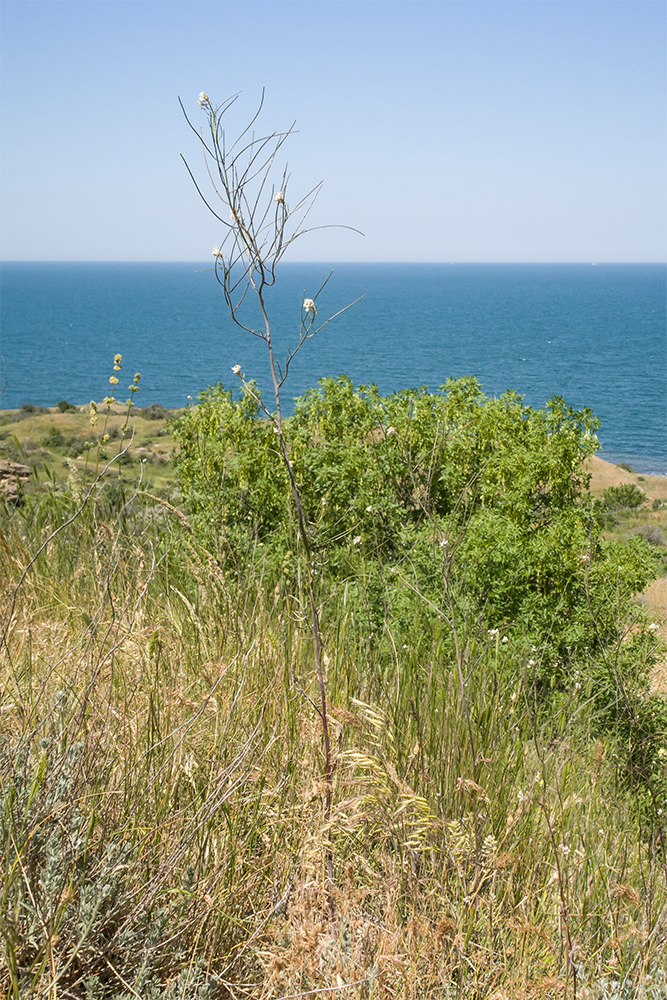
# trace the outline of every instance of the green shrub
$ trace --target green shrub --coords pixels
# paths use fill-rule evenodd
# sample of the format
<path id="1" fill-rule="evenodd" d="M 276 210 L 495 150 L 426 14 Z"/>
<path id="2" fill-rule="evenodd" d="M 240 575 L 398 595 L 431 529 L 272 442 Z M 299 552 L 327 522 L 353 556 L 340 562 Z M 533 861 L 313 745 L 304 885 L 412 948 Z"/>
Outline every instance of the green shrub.
<path id="1" fill-rule="evenodd" d="M 49 407 L 39 406 L 32 403 L 22 403 L 20 407 L 20 413 L 24 416 L 36 414 L 44 414 L 49 412 Z"/>
<path id="2" fill-rule="evenodd" d="M 324 591 L 346 586 L 347 599 L 358 603 L 359 628 L 377 635 L 384 625 L 412 629 L 415 621 L 441 616 L 445 584 L 468 616 L 479 616 L 492 627 L 502 622 L 533 644 L 550 635 L 549 654 L 542 659 L 545 676 L 572 658 L 574 651 L 617 640 L 619 607 L 604 595 L 608 579 L 614 580 L 614 593 L 625 606 L 655 572 L 654 562 L 643 543 L 617 549 L 599 540 L 599 523 L 581 462 L 597 448 L 596 420 L 588 410 L 574 411 L 557 397 L 540 410 L 526 406 L 515 392 L 487 398 L 474 377 L 449 381 L 437 394 L 422 388 L 382 397 L 375 386 L 354 386 L 348 376 L 325 380 L 297 400 L 285 433 Z M 288 503 L 288 486 L 269 421 L 260 418 L 254 387 L 237 401 L 220 385 L 202 392 L 197 406 L 185 412 L 176 425 L 177 465 L 183 496 L 201 540 L 236 567 L 250 554 L 263 560 L 270 584 L 295 578 L 294 531 Z"/>
<path id="3" fill-rule="evenodd" d="M 646 496 L 640 488 L 633 483 L 629 484 L 622 484 L 610 487 L 603 492 L 602 506 L 607 511 L 611 511 L 636 508 L 642 505 L 646 500 Z"/>
<path id="4" fill-rule="evenodd" d="M 160 420 L 167 419 L 170 415 L 169 411 L 162 405 L 154 403 L 139 410 L 139 415 L 150 420 Z"/>
<path id="5" fill-rule="evenodd" d="M 65 400 L 60 400 L 56 405 L 57 409 L 62 413 L 77 412 L 77 407 Z"/>
<path id="6" fill-rule="evenodd" d="M 55 428 L 55 426 L 51 426 L 47 434 L 42 438 L 41 443 L 42 447 L 49 448 L 59 448 L 65 446 L 65 439 L 62 433 Z"/>

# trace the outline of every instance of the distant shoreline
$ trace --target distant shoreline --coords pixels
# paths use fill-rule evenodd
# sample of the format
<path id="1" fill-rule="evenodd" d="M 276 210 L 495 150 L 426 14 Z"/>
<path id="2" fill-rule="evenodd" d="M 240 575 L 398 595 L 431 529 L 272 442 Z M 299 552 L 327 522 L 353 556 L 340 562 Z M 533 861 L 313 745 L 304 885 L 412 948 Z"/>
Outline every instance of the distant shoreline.
<path id="1" fill-rule="evenodd" d="M 627 456 L 615 453 L 609 454 L 602 449 L 595 454 L 593 461 L 599 473 L 604 465 L 606 469 L 604 479 L 609 479 L 608 485 L 615 484 L 636 482 L 638 476 L 664 480 L 666 484 L 665 499 L 667 499 L 667 471 L 656 470 L 655 465 L 664 466 L 667 460 L 663 458 L 651 459 L 640 456 Z M 135 404 L 134 410 L 138 413 L 154 407 L 162 409 L 173 415 L 183 411 L 187 407 L 169 407 L 156 401 L 143 405 Z M 35 407 L 35 413 L 40 413 L 57 418 L 63 415 L 56 405 L 47 405 L 29 404 Z M 125 403 L 117 402 L 111 406 L 111 412 L 118 415 L 125 414 L 127 407 Z M 11 408 L 3 409 L 0 405 L 0 424 L 4 415 L 21 412 L 22 408 Z M 90 402 L 76 403 L 69 401 L 80 412 L 88 412 Z M 97 401 L 98 412 L 103 413 L 107 407 L 102 400 Z"/>
<path id="2" fill-rule="evenodd" d="M 323 377 L 349 376 L 355 385 L 375 384 L 382 396 L 422 386 L 433 392 L 449 379 L 475 377 L 485 395 L 495 399 L 509 390 L 538 410 L 558 396 L 575 411 L 586 409 L 601 420 L 600 438 L 611 459 L 645 471 L 667 474 L 664 433 L 665 370 L 659 361 L 664 355 L 666 275 L 662 263 L 591 263 L 335 264 L 333 279 L 318 292 L 331 267 L 289 261 L 271 291 L 270 314 L 278 361 L 290 350 L 299 327 L 303 297 L 316 291 L 321 321 L 353 302 L 292 364 L 284 398 L 287 410 Z M 234 382 L 230 369 L 238 363 L 272 399 L 263 343 L 233 325 L 211 270 L 212 258 L 199 274 L 193 263 L 18 263 L 5 265 L 2 278 L 2 356 L 0 363 L 1 406 L 16 408 L 25 402 L 46 403 L 103 396 L 115 354 L 122 354 L 122 387 L 139 371 L 142 375 L 140 401 L 182 406 L 208 385 Z M 249 305 L 250 326 L 261 322 Z"/>

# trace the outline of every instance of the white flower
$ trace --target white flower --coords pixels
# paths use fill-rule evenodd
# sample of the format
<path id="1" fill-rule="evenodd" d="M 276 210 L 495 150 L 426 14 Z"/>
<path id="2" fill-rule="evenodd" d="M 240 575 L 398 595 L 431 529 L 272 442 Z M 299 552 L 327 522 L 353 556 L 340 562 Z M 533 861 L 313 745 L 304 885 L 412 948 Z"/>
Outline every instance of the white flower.
<path id="1" fill-rule="evenodd" d="M 358 545 L 362 542 L 360 541 L 362 540 L 360 535 L 353 537 L 352 545 Z"/>
<path id="2" fill-rule="evenodd" d="M 391 426 L 387 428 L 386 432 L 386 436 L 388 436 L 392 435 L 396 433 L 395 428 Z"/>
<path id="3" fill-rule="evenodd" d="M 372 513 L 373 511 L 373 509 L 372 505 L 370 505 L 365 508 L 365 509 L 367 513 Z"/>
<path id="4" fill-rule="evenodd" d="M 498 636 L 499 632 L 498 628 L 494 628 L 487 631 L 489 636 L 494 638 Z"/>
<path id="5" fill-rule="evenodd" d="M 242 370 L 240 365 L 239 364 L 235 364 L 231 369 L 234 374 L 240 377 L 241 375 Z"/>
<path id="6" fill-rule="evenodd" d="M 218 246 L 214 246 L 212 250 L 212 255 L 217 258 L 222 258 L 223 254 L 221 250 Z"/>
<path id="7" fill-rule="evenodd" d="M 502 644 L 507 644 L 508 642 L 509 641 L 507 636 L 503 636 L 502 639 Z"/>
<path id="8" fill-rule="evenodd" d="M 283 191 L 278 191 L 276 195 L 274 197 L 274 201 L 279 204 L 284 204 L 284 195 Z"/>
<path id="9" fill-rule="evenodd" d="M 536 662 L 532 657 L 528 662 L 528 666 L 533 667 L 535 667 L 536 663 Z"/>
<path id="10" fill-rule="evenodd" d="M 316 305 L 314 300 L 309 298 L 305 298 L 303 302 L 303 308 L 306 313 L 312 313 L 314 317 L 316 314 Z"/>
<path id="11" fill-rule="evenodd" d="M 438 544 L 441 548 L 445 548 L 448 544 L 448 539 L 444 538 L 441 538 Z"/>
<path id="12" fill-rule="evenodd" d="M 202 91 L 198 97 L 198 102 L 200 107 L 204 107 L 210 103 L 210 99 L 206 93 Z"/>
<path id="13" fill-rule="evenodd" d="M 648 629 L 650 632 L 654 632 L 654 633 L 658 631 L 659 627 L 657 623 L 653 623 L 649 624 Z"/>

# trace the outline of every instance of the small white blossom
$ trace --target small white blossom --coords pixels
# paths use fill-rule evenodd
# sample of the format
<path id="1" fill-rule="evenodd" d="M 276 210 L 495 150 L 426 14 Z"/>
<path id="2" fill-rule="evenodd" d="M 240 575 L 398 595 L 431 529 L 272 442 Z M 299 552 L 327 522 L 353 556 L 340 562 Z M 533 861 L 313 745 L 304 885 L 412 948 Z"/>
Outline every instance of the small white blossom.
<path id="1" fill-rule="evenodd" d="M 448 539 L 444 538 L 440 538 L 439 545 L 441 548 L 445 548 L 448 544 Z"/>
<path id="2" fill-rule="evenodd" d="M 653 623 L 649 624 L 648 629 L 650 632 L 654 632 L 654 633 L 658 631 L 659 627 L 657 623 L 653 622 Z"/>
<path id="3" fill-rule="evenodd" d="M 493 638 L 497 637 L 499 634 L 499 632 L 498 628 L 493 628 L 489 630 L 488 631 L 488 635 Z"/>
<path id="4" fill-rule="evenodd" d="M 284 204 L 284 195 L 283 191 L 278 191 L 276 195 L 274 197 L 274 201 L 279 204 Z"/>
<path id="5" fill-rule="evenodd" d="M 396 433 L 395 429 L 393 426 L 389 426 L 386 431 L 386 435 L 388 436 L 392 435 Z"/>
<path id="6" fill-rule="evenodd" d="M 210 99 L 206 93 L 202 91 L 198 97 L 198 103 L 200 107 L 204 107 L 210 103 Z"/>
<path id="7" fill-rule="evenodd" d="M 373 508 L 372 505 L 368 505 L 365 509 L 367 513 L 371 513 L 373 512 Z"/>
<path id="8" fill-rule="evenodd" d="M 352 545 L 358 545 L 362 542 L 360 541 L 362 540 L 360 535 L 353 537 Z"/>
<path id="9" fill-rule="evenodd" d="M 240 365 L 239 364 L 235 364 L 231 369 L 234 374 L 240 377 L 241 375 L 242 370 Z"/>
<path id="10" fill-rule="evenodd" d="M 502 644 L 507 644 L 508 642 L 509 641 L 507 636 L 503 636 L 501 642 L 502 640 Z"/>
<path id="11" fill-rule="evenodd" d="M 303 302 L 303 308 L 306 313 L 311 313 L 314 317 L 316 314 L 316 305 L 314 300 L 310 298 L 305 298 Z"/>
<path id="12" fill-rule="evenodd" d="M 221 247 L 215 246 L 212 250 L 212 255 L 217 258 L 222 258 L 223 254 L 220 248 Z"/>
<path id="13" fill-rule="evenodd" d="M 536 665 L 536 662 L 532 657 L 528 662 L 528 666 L 533 667 L 537 666 Z"/>

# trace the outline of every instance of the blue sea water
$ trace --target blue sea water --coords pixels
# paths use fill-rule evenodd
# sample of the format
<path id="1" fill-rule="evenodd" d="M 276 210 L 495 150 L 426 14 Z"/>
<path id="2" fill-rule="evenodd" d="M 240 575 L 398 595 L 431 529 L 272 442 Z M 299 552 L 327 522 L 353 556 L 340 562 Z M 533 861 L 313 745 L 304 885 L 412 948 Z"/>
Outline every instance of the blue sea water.
<path id="1" fill-rule="evenodd" d="M 664 265 L 618 264 L 339 264 L 318 300 L 318 322 L 363 295 L 362 299 L 323 329 L 294 360 L 284 392 L 289 400 L 325 376 L 348 373 L 356 383 L 375 382 L 383 393 L 421 384 L 437 389 L 448 377 L 474 374 L 491 395 L 515 388 L 534 407 L 559 394 L 574 408 L 590 407 L 601 420 L 602 457 L 615 462 L 627 462 L 640 472 L 667 474 L 667 361 L 666 272 Z M 210 264 L 176 263 L 7 263 L 0 267 L 1 407 L 8 410 L 27 402 L 49 406 L 63 398 L 79 404 L 106 396 L 115 353 L 124 355 L 117 397 L 123 401 L 135 370 L 143 374 L 136 405 L 158 402 L 170 407 L 184 406 L 206 386 L 221 381 L 233 388 L 237 381 L 229 369 L 236 363 L 269 392 L 265 345 L 232 325 Z M 288 350 L 298 332 L 302 297 L 313 297 L 331 269 L 326 264 L 285 263 L 267 299 L 279 359 Z"/>

